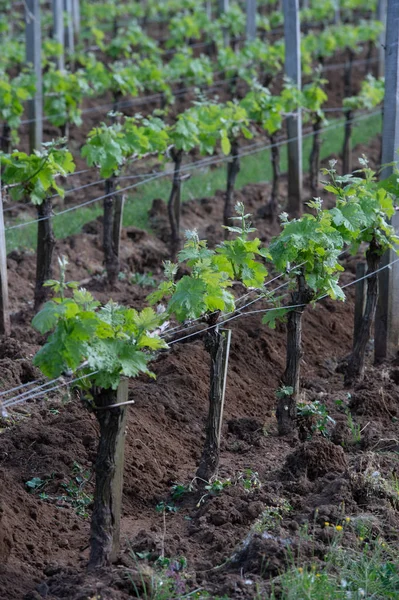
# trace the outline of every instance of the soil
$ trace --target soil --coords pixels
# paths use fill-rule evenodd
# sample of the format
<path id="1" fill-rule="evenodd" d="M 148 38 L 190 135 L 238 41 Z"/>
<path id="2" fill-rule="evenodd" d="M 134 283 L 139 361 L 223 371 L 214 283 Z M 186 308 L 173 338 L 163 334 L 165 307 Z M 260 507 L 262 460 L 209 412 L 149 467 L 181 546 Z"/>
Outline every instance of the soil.
<path id="1" fill-rule="evenodd" d="M 274 393 L 285 364 L 285 325 L 270 330 L 263 326 L 257 314 L 231 321 L 232 337 L 219 477 L 233 482 L 218 495 L 191 492 L 176 502 L 178 510 L 166 514 L 166 528 L 156 508 L 160 501 L 171 502 L 170 489 L 174 483 L 189 483 L 194 476 L 202 448 L 207 407 L 209 364 L 201 334 L 191 337 L 161 354 L 154 364 L 155 381 L 143 377 L 130 382 L 129 397 L 136 402 L 130 409 L 127 433 L 122 526 L 122 551 L 117 565 L 91 576 L 87 572 L 90 503 L 85 507 L 68 490 L 77 475 L 84 479 L 84 491 L 93 494 L 93 469 L 98 435 L 96 420 L 73 393 L 49 393 L 48 398 L 23 402 L 0 421 L 0 599 L 119 599 L 144 596 L 143 581 L 150 585 L 155 559 L 163 552 L 170 557 L 186 556 L 190 583 L 211 593 L 239 599 L 253 598 L 255 582 L 267 591 L 268 582 L 286 565 L 288 548 L 295 557 L 299 547 L 299 529 L 307 523 L 315 536 L 311 544 L 301 543 L 301 561 L 321 560 L 331 539 L 323 522 L 341 523 L 343 516 L 366 520 L 389 541 L 398 540 L 398 500 L 377 486 L 369 486 L 369 473 L 377 471 L 386 479 L 398 476 L 399 361 L 373 368 L 370 353 L 365 381 L 353 389 L 344 388 L 342 375 L 335 370 L 340 360 L 351 351 L 353 319 L 353 288 L 349 287 L 346 303 L 325 300 L 305 312 L 301 387 L 304 399 L 323 401 L 335 423 L 330 440 L 318 435 L 304 442 L 277 436 Z M 34 279 L 34 255 L 16 251 L 8 257 L 12 319 L 12 338 L 0 340 L 0 360 L 2 391 L 40 378 L 30 359 L 44 340 L 29 327 Z M 65 254 L 70 261 L 69 278 L 79 280 L 101 301 L 112 299 L 134 307 L 141 307 L 150 288 L 130 283 L 128 276 L 110 291 L 103 277 L 100 219 L 87 225 L 83 234 L 57 242 L 56 254 Z M 150 214 L 154 235 L 131 227 L 123 231 L 122 266 L 125 273 L 150 271 L 159 279 L 161 262 L 168 257 L 165 205 L 155 200 Z M 221 239 L 222 190 L 213 198 L 204 198 L 183 204 L 182 229 L 195 227 L 213 245 Z M 269 202 L 270 184 L 249 185 L 235 195 L 252 213 L 261 239 L 267 242 L 279 227 L 256 215 Z M 290 506 L 283 519 L 260 533 L 254 526 L 268 507 L 278 510 L 282 506 Z M 360 441 L 355 441 L 340 406 L 348 407 L 362 432 Z M 240 474 L 251 468 L 261 485 L 245 491 Z M 345 257 L 344 283 L 355 280 L 356 257 Z M 378 162 L 379 140 L 375 140 L 366 150 L 372 164 Z M 25 485 L 39 477 L 39 490 Z M 286 181 L 283 177 L 280 189 L 281 198 L 285 197 Z M 345 534 L 350 545 L 352 533 L 348 530 Z M 357 147 L 355 157 L 365 149 Z"/>

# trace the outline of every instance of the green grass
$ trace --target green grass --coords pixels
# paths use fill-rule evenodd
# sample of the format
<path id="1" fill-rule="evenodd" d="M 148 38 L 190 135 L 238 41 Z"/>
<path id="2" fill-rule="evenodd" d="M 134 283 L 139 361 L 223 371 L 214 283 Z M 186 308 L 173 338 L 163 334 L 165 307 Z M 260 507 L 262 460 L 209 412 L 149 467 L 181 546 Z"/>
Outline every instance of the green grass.
<path id="1" fill-rule="evenodd" d="M 276 596 L 273 592 L 269 600 L 327 600 L 343 600 L 347 598 L 354 600 L 360 600 L 364 598 L 380 600 L 393 600 L 399 597 L 399 580 L 398 557 L 397 549 L 387 544 L 381 539 L 371 540 L 365 543 L 359 542 L 357 548 L 345 548 L 340 543 L 340 539 L 335 539 L 323 563 L 315 563 L 301 567 L 293 565 L 278 578 L 280 591 Z M 267 599 L 263 594 L 257 594 L 256 600 Z"/>
<path id="2" fill-rule="evenodd" d="M 159 198 L 166 202 L 170 191 L 170 179 L 161 177 L 138 187 L 129 197 L 125 205 L 123 222 L 124 226 L 134 226 L 149 230 L 148 213 L 154 199 Z M 182 188 L 182 200 L 186 201 L 190 199 L 213 196 L 218 189 L 224 189 L 226 181 L 226 166 L 223 162 L 219 167 L 213 169 L 207 168 L 195 171 L 196 174 L 184 182 Z M 255 154 L 242 158 L 240 172 L 237 178 L 237 190 L 250 183 L 257 183 L 270 180 L 272 175 L 269 150 L 263 150 Z M 103 212 L 100 203 L 93 206 L 73 211 L 54 219 L 54 229 L 56 238 L 61 239 L 81 232 L 83 225 L 97 218 Z M 36 224 L 6 231 L 7 252 L 17 249 L 25 249 L 34 250 L 36 245 Z M 381 132 L 382 122 L 379 113 L 354 124 L 353 131 L 353 147 L 360 143 L 365 144 Z M 342 147 L 344 130 L 343 126 L 323 133 L 322 158 L 339 153 Z M 303 149 L 303 169 L 307 170 L 308 160 L 312 142 L 312 137 L 304 138 Z M 281 171 L 286 173 L 287 165 L 285 147 L 281 147 Z"/>

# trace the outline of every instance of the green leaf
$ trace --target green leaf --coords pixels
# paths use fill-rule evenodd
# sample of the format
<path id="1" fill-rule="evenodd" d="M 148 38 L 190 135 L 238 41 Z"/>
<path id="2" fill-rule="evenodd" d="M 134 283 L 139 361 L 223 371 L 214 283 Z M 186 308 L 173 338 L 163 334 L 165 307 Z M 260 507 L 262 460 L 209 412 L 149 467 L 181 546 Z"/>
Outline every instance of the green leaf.
<path id="1" fill-rule="evenodd" d="M 290 309 L 282 308 L 275 308 L 273 309 L 269 309 L 264 315 L 262 319 L 262 323 L 268 325 L 272 329 L 276 328 L 277 321 L 284 321 L 286 316 Z"/>
<path id="2" fill-rule="evenodd" d="M 63 306 L 57 304 L 52 301 L 47 301 L 43 307 L 35 316 L 32 321 L 32 325 L 39 333 L 44 334 L 50 331 L 54 328 L 58 321 L 60 317 L 64 314 L 64 310 Z"/>
<path id="3" fill-rule="evenodd" d="M 222 151 L 224 155 L 229 155 L 231 151 L 231 145 L 230 141 L 227 136 L 223 136 L 221 139 L 221 145 Z"/>
<path id="4" fill-rule="evenodd" d="M 170 301 L 169 306 L 170 312 L 174 313 L 179 321 L 183 321 L 190 318 L 196 318 L 205 312 L 206 308 L 204 298 L 206 291 L 206 285 L 202 279 L 197 279 L 187 276 L 181 278 L 176 285 L 176 289 Z"/>

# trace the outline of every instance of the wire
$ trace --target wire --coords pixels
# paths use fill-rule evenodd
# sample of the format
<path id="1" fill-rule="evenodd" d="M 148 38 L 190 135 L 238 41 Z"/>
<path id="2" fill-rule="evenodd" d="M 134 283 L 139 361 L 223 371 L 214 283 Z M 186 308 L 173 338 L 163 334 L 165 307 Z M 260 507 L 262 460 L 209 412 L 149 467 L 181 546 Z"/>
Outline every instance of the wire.
<path id="1" fill-rule="evenodd" d="M 31 385 L 35 385 L 34 384 L 39 382 L 41 380 L 36 380 L 23 384 L 17 386 L 9 389 L 5 391 L 0 392 L 0 397 L 1 397 L 10 393 L 24 388 Z"/>
<path id="2" fill-rule="evenodd" d="M 102 112 L 106 110 L 112 110 L 116 108 L 121 109 L 143 104 L 148 104 L 149 102 L 159 100 L 163 98 L 163 92 L 156 93 L 136 98 L 129 101 L 120 101 L 116 103 L 100 104 L 82 110 L 81 114 L 88 114 L 94 112 Z M 209 92 L 236 79 L 236 75 L 229 78 L 220 80 L 207 87 L 205 91 Z M 195 84 L 179 90 L 174 93 L 175 98 L 186 93 L 199 87 Z M 347 62 L 343 63 L 337 63 L 323 67 L 323 71 L 339 69 L 346 66 Z M 352 62 L 352 66 L 359 66 L 362 64 L 378 61 L 378 58 L 373 58 L 369 59 L 360 59 Z M 49 117 L 43 117 L 41 121 L 47 121 L 53 118 L 67 116 L 68 112 L 63 112 Z M 21 125 L 35 122 L 37 119 L 28 119 L 20 121 Z M 177 84 L 185 79 L 182 79 L 168 82 L 172 84 Z M 224 71 L 214 71 L 212 76 L 222 73 Z M 276 77 L 283 77 L 283 73 L 276 75 Z"/>
<path id="3" fill-rule="evenodd" d="M 144 180 L 126 187 L 79 204 L 58 212 L 51 216 L 42 217 L 42 218 L 24 222 L 5 228 L 5 231 L 21 228 L 47 219 L 54 218 L 105 199 L 135 188 L 162 177 L 172 175 L 174 171 L 165 171 L 156 174 Z M 263 145 L 251 151 L 246 151 L 245 149 L 238 154 L 239 157 L 249 156 L 262 151 L 276 147 L 282 146 L 290 142 L 314 136 L 316 132 L 310 130 L 308 133 L 290 138 L 271 144 Z M 230 156 L 211 159 L 205 159 L 183 166 L 180 171 L 184 172 L 206 167 L 216 164 L 227 162 L 231 160 Z M 354 117 L 345 123 L 356 122 L 380 114 L 380 110 Z M 321 133 L 335 129 L 344 124 L 344 120 L 340 122 L 320 129 L 317 133 Z M 250 146 L 251 147 L 258 146 L 258 143 Z"/>
<path id="4" fill-rule="evenodd" d="M 63 383 L 59 385 L 48 388 L 48 386 L 61 378 L 50 381 L 34 389 L 7 400 L 1 405 L 1 409 L 3 410 L 25 401 L 33 399 L 71 384 L 94 375 L 100 372 L 98 370 Z M 169 346 L 205 332 L 225 324 L 240 317 L 269 312 L 284 309 L 289 310 L 306 307 L 307 304 L 299 304 L 248 311 L 243 314 L 242 310 L 257 300 L 257 298 L 237 310 L 233 311 L 232 316 L 202 330 L 191 333 L 168 343 Z M 341 289 L 347 288 L 380 272 L 398 262 L 399 262 L 399 257 L 389 263 L 353 281 L 341 286 Z M 328 297 L 328 293 L 315 300 L 318 302 Z M 275 291 L 290 282 L 286 282 L 274 290 Z M 280 275 L 268 282 L 270 283 L 280 277 Z M 46 386 L 46 389 L 42 389 Z"/>
<path id="5" fill-rule="evenodd" d="M 3 404 L 2 409 L 8 409 L 12 406 L 14 406 L 23 402 L 37 398 L 52 391 L 55 391 L 63 387 L 68 386 L 78 381 L 91 377 L 99 372 L 98 370 L 92 372 L 65 382 L 57 386 L 52 387 L 40 392 L 33 390 L 33 394 L 29 396 L 23 395 L 17 396 L 4 403 Z"/>
<path id="6" fill-rule="evenodd" d="M 229 318 L 214 325 L 208 327 L 199 331 L 194 332 L 181 338 L 172 341 L 168 343 L 169 346 L 189 338 L 206 332 L 242 316 L 247 316 L 279 310 L 283 309 L 292 310 L 296 308 L 302 308 L 307 306 L 307 304 L 296 304 L 294 305 L 284 306 L 275 308 L 261 309 L 236 314 Z M 346 288 L 357 283 L 357 282 L 372 276 L 391 266 L 399 261 L 399 257 L 389 263 L 370 273 L 368 273 L 362 277 L 342 286 L 342 288 Z M 328 297 L 327 293 L 315 301 L 318 302 Z"/>

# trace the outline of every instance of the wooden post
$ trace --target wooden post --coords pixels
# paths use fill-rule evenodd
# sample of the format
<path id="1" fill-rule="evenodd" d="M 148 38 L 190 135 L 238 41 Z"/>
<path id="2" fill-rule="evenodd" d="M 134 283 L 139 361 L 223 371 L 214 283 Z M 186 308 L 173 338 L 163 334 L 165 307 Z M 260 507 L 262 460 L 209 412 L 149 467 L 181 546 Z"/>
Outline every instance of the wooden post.
<path id="1" fill-rule="evenodd" d="M 219 330 L 216 326 L 208 331 L 205 346 L 210 354 L 211 360 L 209 402 L 209 408 L 206 429 L 206 437 L 199 466 L 196 475 L 202 483 L 209 481 L 217 475 L 219 465 L 220 449 L 220 444 L 228 365 L 231 335 L 231 331 L 227 330 Z"/>
<path id="2" fill-rule="evenodd" d="M 386 37 L 387 15 L 387 0 L 378 0 L 377 4 L 376 19 L 383 24 L 383 29 L 379 37 L 378 46 L 378 56 L 377 73 L 377 77 L 384 77 L 385 73 L 385 49 Z"/>
<path id="3" fill-rule="evenodd" d="M 113 227 L 113 234 L 112 232 L 113 240 L 113 246 L 114 252 L 119 260 L 120 252 L 120 245 L 121 233 L 123 221 L 123 211 L 125 199 L 125 194 L 116 194 L 114 202 Z"/>
<path id="4" fill-rule="evenodd" d="M 128 379 L 122 379 L 117 390 L 100 390 L 93 395 L 96 407 L 96 416 L 100 425 L 100 438 L 95 468 L 96 472 L 96 482 L 90 534 L 90 551 L 89 568 L 93 569 L 104 566 L 116 561 L 120 547 L 120 524 L 122 501 L 125 439 L 126 435 L 127 405 L 109 408 L 115 404 L 126 403 L 128 399 Z"/>
<path id="5" fill-rule="evenodd" d="M 355 346 L 363 318 L 366 298 L 366 279 L 361 279 L 365 277 L 366 270 L 366 266 L 364 262 L 359 262 L 356 266 L 356 280 L 360 280 L 355 284 L 355 298 L 354 321 L 354 327 L 353 346 Z"/>
<path id="6" fill-rule="evenodd" d="M 287 145 L 288 155 L 288 196 L 287 211 L 291 217 L 296 217 L 302 214 L 302 118 L 301 111 L 299 108 L 296 114 L 287 118 L 287 132 L 289 141 Z M 285 52 L 285 70 L 286 76 L 292 80 L 301 89 L 301 64 L 300 41 L 300 32 L 299 9 L 298 0 L 283 0 L 284 18 Z"/>
<path id="7" fill-rule="evenodd" d="M 229 361 L 229 357 L 231 342 L 231 337 L 232 331 L 228 329 L 221 329 L 222 334 L 225 335 L 226 340 L 224 349 L 223 358 L 223 366 L 224 370 L 223 377 L 223 384 L 221 405 L 219 427 L 219 433 L 218 435 L 219 447 L 220 445 L 222 428 L 225 397 L 227 382 L 228 365 Z"/>
<path id="8" fill-rule="evenodd" d="M 57 61 L 59 70 L 64 70 L 65 66 L 64 57 L 64 21 L 63 0 L 53 0 L 52 4 L 53 12 L 53 37 L 62 47 L 62 52 Z"/>
<path id="9" fill-rule="evenodd" d="M 375 321 L 375 362 L 379 364 L 382 360 L 395 357 L 399 349 L 399 262 L 398 262 L 379 272 L 379 293 Z M 392 250 L 383 255 L 381 262 L 381 267 L 390 263 L 398 258 L 398 254 Z M 396 212 L 393 217 L 391 223 L 395 229 L 397 235 L 399 235 L 399 212 Z"/>
<path id="10" fill-rule="evenodd" d="M 212 17 L 212 1 L 210 0 L 206 0 L 205 7 L 207 16 L 209 21 L 211 21 Z"/>
<path id="11" fill-rule="evenodd" d="M 1 185 L 1 172 L 0 174 L 0 334 L 9 336 L 11 331 L 9 311 L 8 292 L 7 263 L 7 258 L 4 223 L 3 209 Z"/>
<path id="12" fill-rule="evenodd" d="M 398 166 L 399 158 L 398 152 L 399 146 L 399 108 L 398 104 L 399 90 L 399 0 L 388 0 L 386 29 L 385 68 L 385 92 L 383 110 L 382 165 L 388 165 L 393 162 Z M 379 294 L 375 322 L 375 362 L 377 363 L 392 356 L 397 350 L 399 330 L 399 308 L 398 279 L 399 275 L 398 262 L 390 268 L 381 271 L 379 275 Z M 393 171 L 392 163 L 381 171 L 381 180 L 389 177 Z M 387 252 L 382 259 L 381 266 L 391 263 L 392 258 L 392 252 Z M 397 212 L 392 219 L 393 226 L 399 231 L 399 216 Z"/>
<path id="13" fill-rule="evenodd" d="M 35 81 L 36 89 L 34 98 L 28 101 L 29 139 L 30 151 L 39 150 L 42 143 L 43 111 L 41 49 L 41 32 L 40 9 L 40 0 L 25 0 L 26 47 L 26 62 L 32 65 L 35 76 Z"/>
<path id="14" fill-rule="evenodd" d="M 256 21 L 256 15 L 257 11 L 256 0 L 246 0 L 246 37 L 248 41 L 253 41 L 256 37 L 257 30 Z"/>
<path id="15" fill-rule="evenodd" d="M 72 4 L 73 0 L 64 0 L 64 12 L 66 13 L 65 30 L 65 47 L 70 55 L 74 53 L 74 40 L 73 17 L 73 8 Z"/>

